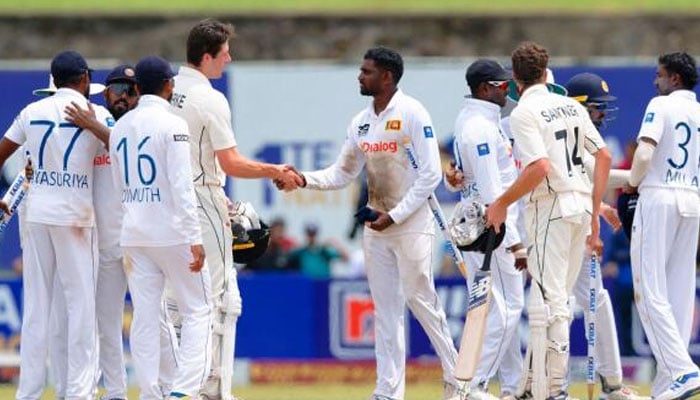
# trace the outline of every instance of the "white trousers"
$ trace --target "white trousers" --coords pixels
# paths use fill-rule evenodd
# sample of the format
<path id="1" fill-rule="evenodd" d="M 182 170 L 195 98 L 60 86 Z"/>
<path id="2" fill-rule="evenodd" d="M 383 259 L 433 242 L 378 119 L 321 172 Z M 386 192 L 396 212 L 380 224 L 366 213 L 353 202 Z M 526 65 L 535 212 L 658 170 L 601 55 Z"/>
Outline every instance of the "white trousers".
<path id="1" fill-rule="evenodd" d="M 40 398 L 46 379 L 46 360 L 48 353 L 50 324 L 54 291 L 59 289 L 65 307 L 55 310 L 66 324 L 66 334 L 61 344 L 65 346 L 65 400 L 87 400 L 94 396 L 96 356 L 96 332 L 95 293 L 98 260 L 96 235 L 93 228 L 65 227 L 26 222 L 26 234 L 23 238 L 23 313 L 20 372 L 19 384 L 16 396 L 18 400 L 35 400 Z M 61 287 L 55 287 L 56 278 Z"/>
<path id="2" fill-rule="evenodd" d="M 506 373 L 501 375 L 501 390 L 512 393 L 516 392 L 522 370 L 522 358 L 519 339 L 517 333 L 521 315 L 524 305 L 524 283 L 522 273 L 514 268 L 515 260 L 513 254 L 507 251 L 503 245 L 493 251 L 490 268 L 492 276 L 492 299 L 488 314 L 480 360 L 471 383 L 472 387 L 476 387 L 479 383 L 487 383 L 497 372 L 507 354 L 509 354 L 509 361 L 515 369 L 505 369 Z M 476 271 L 483 265 L 484 254 L 475 252 L 467 252 L 463 254 L 468 268 L 471 288 Z"/>
<path id="3" fill-rule="evenodd" d="M 456 384 L 453 376 L 457 353 L 448 329 L 445 313 L 435 290 L 431 266 L 431 259 L 433 235 L 412 233 L 390 236 L 382 236 L 368 235 L 365 230 L 363 242 L 368 281 L 375 308 L 375 352 L 377 359 L 377 383 L 375 394 L 398 400 L 404 399 L 405 389 L 405 362 L 406 358 L 405 325 L 405 305 L 409 308 L 424 329 L 440 360 L 445 381 Z"/>
<path id="4" fill-rule="evenodd" d="M 640 192 L 633 223 L 631 243 L 631 261 L 636 303 L 642 324 L 657 364 L 657 375 L 652 388 L 652 395 L 657 396 L 671 385 L 672 380 L 682 374 L 699 370 L 688 354 L 694 310 L 696 274 L 695 256 L 697 249 L 700 218 L 680 216 L 678 200 L 673 190 L 648 188 Z"/>
<path id="5" fill-rule="evenodd" d="M 105 391 L 105 398 L 109 399 L 116 398 L 125 399 L 127 392 L 127 383 L 123 349 L 123 338 L 122 334 L 124 309 L 124 300 L 127 286 L 126 277 L 123 267 L 122 249 L 118 247 L 111 249 L 100 249 L 99 254 L 99 264 L 97 280 L 96 305 L 98 340 L 98 362 L 96 374 L 96 385 L 102 375 Z M 60 290 L 54 290 L 51 315 L 50 352 L 51 373 L 54 379 L 56 396 L 63 399 L 66 395 L 67 361 L 66 357 L 67 351 L 67 324 L 64 317 L 65 311 L 65 302 Z M 55 288 L 62 288 L 60 281 L 56 279 Z"/>
<path id="6" fill-rule="evenodd" d="M 600 268 L 595 283 L 596 287 L 597 299 L 595 335 L 596 339 L 595 348 L 596 372 L 605 378 L 609 384 L 620 385 L 623 379 L 617 332 L 611 300 L 607 290 L 603 286 Z M 586 256 L 573 289 L 573 293 L 579 306 L 584 309 L 584 316 L 585 326 L 588 326 L 589 287 L 590 283 L 590 256 Z M 588 332 L 586 328 L 584 333 L 588 338 Z"/>
<path id="7" fill-rule="evenodd" d="M 127 281 L 123 266 L 122 248 L 106 250 L 100 250 L 100 263 L 97 284 L 96 304 L 97 322 L 99 341 L 99 367 L 103 380 L 106 398 L 126 398 L 127 384 L 123 346 L 123 331 L 124 304 L 127 287 Z"/>
<path id="8" fill-rule="evenodd" d="M 534 309 L 543 305 L 547 307 L 547 369 L 550 394 L 554 395 L 564 388 L 568 368 L 569 348 L 569 338 L 571 315 L 569 304 L 569 297 L 579 273 L 583 258 L 586 238 L 590 229 L 590 214 L 578 214 L 563 219 L 557 195 L 527 203 L 525 215 L 528 232 L 528 270 L 532 278 L 531 290 L 527 306 Z"/>
<path id="9" fill-rule="evenodd" d="M 192 258 L 189 245 L 164 247 L 125 247 L 124 253 L 128 282 L 134 306 L 134 313 L 131 328 L 131 352 L 141 391 L 140 400 L 162 400 L 163 396 L 159 383 L 159 374 L 161 347 L 160 342 L 160 328 L 162 312 L 162 297 L 166 279 L 172 289 L 182 318 L 181 338 L 177 363 L 177 372 L 171 391 L 196 397 L 208 374 L 210 361 L 210 332 L 211 328 L 210 289 L 209 275 L 206 265 L 200 272 L 194 273 L 188 269 Z"/>

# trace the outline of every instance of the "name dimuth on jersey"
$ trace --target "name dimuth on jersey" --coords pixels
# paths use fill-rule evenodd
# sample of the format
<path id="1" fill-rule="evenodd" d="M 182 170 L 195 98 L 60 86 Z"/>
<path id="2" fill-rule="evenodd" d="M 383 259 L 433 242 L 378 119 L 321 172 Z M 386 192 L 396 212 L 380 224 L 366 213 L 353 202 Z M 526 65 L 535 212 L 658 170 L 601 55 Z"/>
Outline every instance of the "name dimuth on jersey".
<path id="1" fill-rule="evenodd" d="M 90 183 L 87 174 L 79 174 L 62 171 L 43 170 L 39 169 L 35 171 L 34 179 L 33 179 L 32 185 L 55 187 L 61 187 L 83 189 L 89 189 Z"/>
<path id="2" fill-rule="evenodd" d="M 122 190 L 122 203 L 157 203 L 161 202 L 160 192 L 158 187 L 153 187 L 148 186 L 144 187 L 140 187 L 128 188 Z"/>

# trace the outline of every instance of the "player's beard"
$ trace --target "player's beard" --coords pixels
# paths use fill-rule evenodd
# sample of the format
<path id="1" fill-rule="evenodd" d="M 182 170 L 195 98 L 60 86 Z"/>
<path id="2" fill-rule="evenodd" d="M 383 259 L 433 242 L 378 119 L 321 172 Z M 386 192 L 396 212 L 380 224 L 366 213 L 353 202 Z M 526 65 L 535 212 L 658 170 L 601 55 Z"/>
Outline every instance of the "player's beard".
<path id="1" fill-rule="evenodd" d="M 360 91 L 361 95 L 366 96 L 375 96 L 376 94 L 376 90 L 373 90 L 364 85 L 361 84 L 360 87 Z"/>
<path id="2" fill-rule="evenodd" d="M 116 121 L 127 112 L 129 111 L 129 106 L 126 100 L 121 99 L 108 106 L 108 109 L 114 118 Z"/>

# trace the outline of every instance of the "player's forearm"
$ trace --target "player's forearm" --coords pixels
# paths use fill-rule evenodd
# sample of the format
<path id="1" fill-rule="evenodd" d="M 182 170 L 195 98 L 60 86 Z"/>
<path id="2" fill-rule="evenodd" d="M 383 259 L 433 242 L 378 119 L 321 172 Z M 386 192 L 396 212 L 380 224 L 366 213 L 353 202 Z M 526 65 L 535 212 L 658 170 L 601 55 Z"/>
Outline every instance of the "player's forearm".
<path id="1" fill-rule="evenodd" d="M 600 215 L 600 206 L 603 197 L 607 189 L 607 185 L 612 159 L 610 153 L 607 148 L 603 148 L 595 153 L 595 160 L 594 175 L 592 197 L 593 202 L 592 206 L 593 208 L 592 212 L 594 218 Z"/>
<path id="2" fill-rule="evenodd" d="M 422 206 L 424 205 L 428 197 L 432 195 L 435 189 L 440 182 L 442 177 L 439 168 L 430 168 L 420 172 L 421 174 L 401 200 L 389 213 L 395 223 L 399 224 L 406 220 Z"/>
<path id="3" fill-rule="evenodd" d="M 655 150 L 655 144 L 642 138 L 639 143 L 634 155 L 630 172 L 629 183 L 631 187 L 637 187 L 645 177 Z"/>
<path id="4" fill-rule="evenodd" d="M 548 158 L 542 158 L 528 164 L 516 180 L 497 200 L 499 202 L 508 207 L 519 199 L 535 189 L 545 178 L 549 172 L 550 164 Z"/>

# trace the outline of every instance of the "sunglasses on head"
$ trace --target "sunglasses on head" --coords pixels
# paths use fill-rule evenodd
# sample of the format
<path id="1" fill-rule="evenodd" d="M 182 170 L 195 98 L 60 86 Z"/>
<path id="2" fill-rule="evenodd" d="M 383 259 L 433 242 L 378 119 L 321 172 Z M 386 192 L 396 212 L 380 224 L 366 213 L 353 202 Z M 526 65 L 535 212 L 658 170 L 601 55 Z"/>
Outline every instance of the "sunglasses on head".
<path id="1" fill-rule="evenodd" d="M 507 80 L 500 80 L 498 81 L 487 81 L 488 84 L 494 87 L 499 88 L 504 90 L 508 88 L 509 81 Z"/>
<path id="2" fill-rule="evenodd" d="M 109 90 L 117 96 L 121 96 L 125 93 L 130 97 L 136 97 L 136 91 L 134 85 L 127 83 L 119 82 L 117 83 L 112 83 L 107 86 Z"/>

